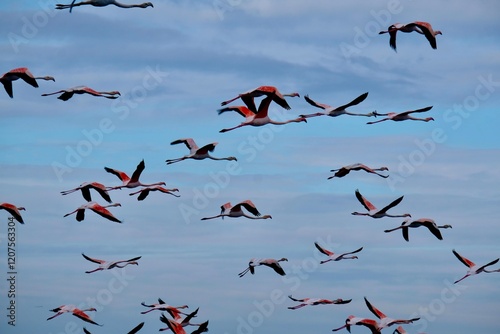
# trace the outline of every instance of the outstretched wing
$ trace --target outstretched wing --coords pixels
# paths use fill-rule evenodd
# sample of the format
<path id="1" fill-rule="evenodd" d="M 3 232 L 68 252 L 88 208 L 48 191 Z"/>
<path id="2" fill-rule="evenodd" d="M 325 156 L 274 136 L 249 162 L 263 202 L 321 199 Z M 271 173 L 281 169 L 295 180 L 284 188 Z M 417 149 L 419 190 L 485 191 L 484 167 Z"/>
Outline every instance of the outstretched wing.
<path id="1" fill-rule="evenodd" d="M 334 254 L 334 252 L 332 252 L 322 247 L 316 242 L 314 243 L 317 249 L 322 253 L 328 256 L 330 256 Z"/>
<path id="2" fill-rule="evenodd" d="M 365 93 L 359 96 L 350 102 L 344 105 L 338 107 L 333 110 L 335 111 L 344 110 L 349 107 L 360 103 L 365 100 L 368 95 L 368 92 Z"/>
<path id="3" fill-rule="evenodd" d="M 378 309 L 371 304 L 366 298 L 365 296 L 364 298 L 365 302 L 368 308 L 377 318 L 382 319 L 388 317 Z"/>
<path id="4" fill-rule="evenodd" d="M 356 197 L 361 204 L 365 207 L 365 209 L 369 211 L 376 210 L 376 208 L 374 205 L 361 195 L 358 189 L 356 189 L 355 193 Z"/>
<path id="5" fill-rule="evenodd" d="M 189 150 L 192 151 L 196 151 L 198 148 L 197 144 L 195 142 L 192 138 L 186 138 L 184 139 L 179 139 L 174 141 L 169 144 L 173 145 L 180 144 L 180 143 L 184 143 Z"/>
<path id="6" fill-rule="evenodd" d="M 83 252 L 82 255 L 86 260 L 99 264 L 106 262 L 103 260 L 93 258 L 86 256 Z"/>
<path id="7" fill-rule="evenodd" d="M 326 104 L 322 104 L 315 101 L 308 97 L 310 96 L 306 95 L 305 94 L 304 98 L 309 104 L 315 107 L 323 109 L 328 109 L 332 107 Z"/>

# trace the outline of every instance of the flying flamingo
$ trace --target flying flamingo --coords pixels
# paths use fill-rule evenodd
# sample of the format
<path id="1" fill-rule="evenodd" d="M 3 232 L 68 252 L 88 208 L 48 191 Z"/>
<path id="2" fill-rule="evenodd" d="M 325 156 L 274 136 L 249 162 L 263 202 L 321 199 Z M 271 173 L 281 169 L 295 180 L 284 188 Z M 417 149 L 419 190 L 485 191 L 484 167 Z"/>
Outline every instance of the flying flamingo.
<path id="1" fill-rule="evenodd" d="M 417 118 L 410 115 L 412 113 L 416 113 L 425 112 L 433 108 L 431 107 L 433 106 L 429 106 L 421 109 L 407 111 L 400 113 L 396 113 L 392 112 L 385 114 L 381 114 L 377 113 L 377 115 L 382 116 L 389 116 L 387 117 L 376 121 L 370 122 L 365 123 L 368 124 L 373 124 L 389 120 L 396 121 L 413 120 L 418 121 L 422 121 L 426 122 L 430 121 L 434 121 L 434 118 L 430 117 L 424 118 Z"/>
<path id="2" fill-rule="evenodd" d="M 95 202 L 90 202 L 81 206 L 75 210 L 71 212 L 64 215 L 64 217 L 68 216 L 76 212 L 76 220 L 80 222 L 84 220 L 85 209 L 89 209 L 93 211 L 103 217 L 114 222 L 121 223 L 121 221 L 112 215 L 112 213 L 105 208 L 110 207 L 121 206 L 121 203 L 115 203 L 104 206 L 102 206 Z"/>
<path id="3" fill-rule="evenodd" d="M 437 45 L 435 35 L 442 35 L 442 32 L 438 30 L 434 31 L 431 25 L 428 22 L 416 21 L 405 25 L 400 23 L 396 23 L 388 27 L 388 29 L 384 31 L 380 31 L 379 34 L 389 33 L 390 37 L 390 47 L 397 52 L 396 47 L 396 35 L 398 31 L 409 33 L 414 31 L 425 36 L 433 49 L 437 49 Z"/>
<path id="4" fill-rule="evenodd" d="M 288 297 L 292 300 L 298 302 L 302 303 L 300 304 L 292 307 L 288 307 L 288 309 L 292 309 L 293 310 L 304 307 L 305 306 L 312 305 L 310 306 L 316 305 L 337 304 L 345 304 L 349 303 L 353 300 L 352 299 L 344 300 L 339 298 L 334 300 L 315 298 L 294 299 L 290 294 Z"/>
<path id="5" fill-rule="evenodd" d="M 199 148 L 195 142 L 192 138 L 184 138 L 186 139 L 181 139 L 171 142 L 171 145 L 174 145 L 184 143 L 190 151 L 190 153 L 181 158 L 173 159 L 166 160 L 167 164 L 171 164 L 177 162 L 187 159 L 202 160 L 208 158 L 214 160 L 226 160 L 233 161 L 231 160 L 237 161 L 237 159 L 232 156 L 224 158 L 217 158 L 210 155 L 209 152 L 213 152 L 215 148 L 218 143 L 217 142 L 211 143 Z"/>
<path id="6" fill-rule="evenodd" d="M 170 189 L 168 189 L 158 185 L 154 185 L 156 186 L 151 186 L 145 187 L 142 189 L 138 191 L 128 194 L 131 196 L 140 193 L 140 194 L 137 199 L 138 201 L 142 201 L 143 200 L 148 196 L 151 191 L 159 191 L 163 193 L 169 194 L 176 197 L 180 197 L 180 195 L 177 195 L 172 192 L 177 192 L 180 190 L 176 188 Z"/>
<path id="7" fill-rule="evenodd" d="M 107 172 L 115 175 L 124 183 L 120 186 L 113 187 L 109 187 L 108 190 L 120 189 L 124 187 L 129 188 L 133 188 L 141 186 L 146 187 L 150 186 L 161 185 L 165 186 L 167 184 L 164 182 L 159 182 L 151 184 L 144 184 L 139 181 L 140 176 L 145 168 L 145 164 L 143 159 L 137 166 L 136 169 L 133 173 L 131 178 L 124 172 L 106 167 L 104 168 Z"/>
<path id="8" fill-rule="evenodd" d="M 201 220 L 207 220 L 222 217 L 222 219 L 225 217 L 239 217 L 243 216 L 250 219 L 272 219 L 271 215 L 265 215 L 261 216 L 260 212 L 257 209 L 253 202 L 249 200 L 244 201 L 239 203 L 233 206 L 232 206 L 230 202 L 226 203 L 221 206 L 221 213 L 215 216 L 202 218 Z M 242 209 L 243 207 L 247 210 L 255 216 L 251 216 L 245 213 Z"/>
<path id="9" fill-rule="evenodd" d="M 89 257 L 82 253 L 82 255 L 86 260 L 99 264 L 99 267 L 95 269 L 90 271 L 86 271 L 85 273 L 92 273 L 97 271 L 113 269 L 114 268 L 123 268 L 128 265 L 138 265 L 138 262 L 135 262 L 141 258 L 141 256 L 133 258 L 128 260 L 114 261 L 107 261 L 93 258 Z"/>
<path id="10" fill-rule="evenodd" d="M 473 262 L 457 253 L 455 250 L 452 250 L 453 254 L 465 265 L 469 268 L 465 276 L 454 282 L 454 284 L 455 284 L 468 277 L 474 275 L 478 274 L 482 272 L 493 272 L 500 271 L 500 270 L 488 271 L 484 269 L 487 267 L 496 264 L 499 260 L 499 258 L 496 259 L 480 267 Z"/>
<path id="11" fill-rule="evenodd" d="M 401 225 L 395 228 L 383 231 L 387 233 L 394 231 L 398 229 L 402 229 L 402 233 L 405 240 L 409 242 L 409 228 L 417 228 L 423 226 L 429 229 L 430 232 L 440 240 L 443 240 L 442 236 L 439 230 L 441 228 L 447 229 L 448 228 L 452 228 L 452 226 L 447 224 L 439 226 L 433 220 L 429 218 L 421 218 L 413 221 L 409 219 L 405 220 Z"/>
<path id="12" fill-rule="evenodd" d="M 90 202 L 92 201 L 91 196 L 90 190 L 92 189 L 97 191 L 107 202 L 112 203 L 112 201 L 107 191 L 106 186 L 100 183 L 96 182 L 84 182 L 86 183 L 82 183 L 79 187 L 65 191 L 61 191 L 61 195 L 66 195 L 74 192 L 80 190 L 84 199 Z"/>
<path id="13" fill-rule="evenodd" d="M 48 76 L 34 77 L 27 67 L 23 67 L 21 68 L 16 68 L 9 71 L 4 74 L 0 77 L 0 81 L 3 85 L 8 95 L 13 99 L 13 89 L 12 82 L 18 79 L 22 79 L 23 80 L 30 85 L 36 88 L 39 87 L 36 79 L 56 81 L 52 76 Z"/>
<path id="14" fill-rule="evenodd" d="M 199 308 L 197 308 L 197 309 L 189 314 L 183 319 L 181 320 L 179 315 L 177 314 L 172 314 L 170 310 L 166 310 L 174 317 L 173 321 L 169 319 L 163 314 L 160 316 L 160 320 L 164 323 L 168 325 L 168 327 L 159 329 L 159 331 L 164 331 L 170 329 L 172 330 L 174 334 L 183 333 L 181 332 L 185 330 L 181 327 L 192 326 L 201 326 L 204 324 L 195 324 L 190 322 L 192 318 L 196 316 L 198 312 Z M 175 329 L 175 331 L 171 326 L 172 324 Z M 178 330 L 182 329 L 182 331 Z"/>
<path id="15" fill-rule="evenodd" d="M 51 93 L 46 93 L 41 96 L 48 96 L 56 94 L 63 93 L 57 98 L 63 101 L 66 101 L 73 97 L 74 94 L 88 94 L 99 97 L 104 97 L 110 99 L 114 99 L 118 98 L 121 94 L 117 91 L 103 92 L 95 91 L 94 89 L 84 86 L 79 86 L 71 88 L 61 90 Z"/>
<path id="16" fill-rule="evenodd" d="M 388 175 L 383 175 L 376 172 L 377 171 L 388 171 L 388 167 L 372 168 L 360 163 L 356 163 L 350 165 L 344 166 L 339 169 L 333 169 L 329 171 L 333 172 L 337 172 L 332 176 L 328 177 L 328 179 L 331 179 L 335 177 L 342 177 L 346 175 L 351 171 L 356 171 L 363 170 L 369 173 L 372 173 L 384 178 L 388 178 Z"/>
<path id="17" fill-rule="evenodd" d="M 24 224 L 23 218 L 22 217 L 19 211 L 22 210 L 27 210 L 23 207 L 18 207 L 12 204 L 8 203 L 1 203 L 0 205 L 0 209 L 4 209 L 5 210 L 15 219 L 19 222 L 19 223 Z"/>
<path id="18" fill-rule="evenodd" d="M 243 277 L 249 270 L 251 274 L 254 274 L 255 267 L 258 266 L 263 265 L 267 266 L 271 268 L 277 273 L 280 275 L 284 276 L 285 274 L 284 269 L 280 266 L 279 262 L 284 261 L 288 261 L 288 259 L 286 258 L 282 258 L 278 260 L 269 258 L 270 259 L 256 259 L 254 258 L 249 261 L 249 266 L 243 271 L 239 273 L 239 277 Z"/>
<path id="19" fill-rule="evenodd" d="M 379 328 L 379 330 L 383 329 L 383 328 L 391 326 L 395 324 L 407 324 L 412 323 L 415 321 L 419 320 L 421 318 L 403 319 L 393 319 L 388 317 L 378 309 L 375 307 L 364 297 L 365 302 L 368 308 L 376 317 L 380 319 Z"/>
<path id="20" fill-rule="evenodd" d="M 304 96 L 305 100 L 310 104 L 318 108 L 323 109 L 323 112 L 313 113 L 315 114 L 300 115 L 307 118 L 326 115 L 327 116 L 336 117 L 341 115 L 364 116 L 370 117 L 371 116 L 376 116 L 376 112 L 372 112 L 365 114 L 360 114 L 348 112 L 347 108 L 358 104 L 365 100 L 368 95 L 368 91 L 356 98 L 350 102 L 346 104 L 335 108 L 329 105 L 319 103 L 313 100 L 307 95 Z"/>
<path id="21" fill-rule="evenodd" d="M 142 322 L 139 324 L 127 333 L 128 334 L 134 334 L 138 332 L 144 326 L 144 322 Z M 90 330 L 89 332 L 84 326 L 83 330 L 85 334 L 91 334 Z"/>
<path id="22" fill-rule="evenodd" d="M 370 329 L 372 334 L 381 334 L 381 331 L 379 327 L 380 324 L 375 320 L 366 318 L 356 317 L 352 315 L 350 315 L 346 320 L 344 325 L 338 328 L 334 329 L 331 330 L 333 331 L 337 331 L 342 329 L 345 328 L 350 332 L 350 326 L 357 325 L 361 325 L 366 327 Z"/>
<path id="23" fill-rule="evenodd" d="M 133 4 L 129 5 L 120 3 L 114 0 L 88 0 L 77 3 L 74 2 L 77 0 L 73 0 L 70 5 L 60 4 L 56 4 L 56 9 L 65 9 L 70 8 L 69 12 L 71 13 L 73 7 L 85 5 L 91 5 L 97 7 L 103 7 L 111 4 L 121 8 L 132 8 L 137 7 L 141 8 L 154 7 L 151 2 L 147 2 L 140 4 Z"/>
<path id="24" fill-rule="evenodd" d="M 222 106 L 226 105 L 240 98 L 245 104 L 253 113 L 257 113 L 257 109 L 253 98 L 263 96 L 269 97 L 276 103 L 285 109 L 290 110 L 291 108 L 285 100 L 285 96 L 294 97 L 300 97 L 299 93 L 293 92 L 295 93 L 281 94 L 277 88 L 273 86 L 261 86 L 254 89 L 248 91 L 244 93 L 240 94 L 236 97 L 221 103 L 221 107 Z"/>
<path id="25" fill-rule="evenodd" d="M 270 119 L 268 115 L 268 110 L 269 106 L 273 99 L 273 96 L 268 96 L 261 101 L 257 113 L 248 108 L 244 106 L 240 106 L 228 107 L 218 110 L 219 115 L 224 112 L 231 111 L 235 111 L 241 115 L 245 117 L 245 121 L 239 125 L 231 128 L 225 129 L 218 131 L 222 133 L 244 126 L 262 126 L 266 124 L 282 125 L 294 122 L 307 122 L 306 118 L 302 116 L 297 118 L 281 122 Z"/>
<path id="26" fill-rule="evenodd" d="M 373 218 L 392 217 L 412 217 L 409 213 L 398 215 L 392 215 L 387 213 L 387 210 L 399 204 L 402 200 L 404 196 L 398 198 L 382 209 L 377 209 L 374 205 L 361 195 L 357 188 L 355 192 L 357 200 L 370 212 L 365 213 L 353 212 L 352 215 L 356 215 L 369 216 Z"/>
<path id="27" fill-rule="evenodd" d="M 186 305 L 184 305 L 176 307 L 166 304 L 161 298 L 158 298 L 158 302 L 159 303 L 155 304 L 148 305 L 141 301 L 141 305 L 151 308 L 149 310 L 141 312 L 141 314 L 145 314 L 155 310 L 166 311 L 172 310 L 175 312 L 181 313 L 185 315 L 187 315 L 187 314 L 180 312 L 179 309 L 184 309 L 189 307 Z"/>
<path id="28" fill-rule="evenodd" d="M 64 313 L 69 312 L 70 312 L 75 316 L 86 322 L 100 326 L 102 326 L 92 320 L 85 312 L 88 311 L 96 311 L 96 309 L 94 308 L 90 308 L 82 310 L 77 308 L 75 305 L 63 305 L 50 311 L 55 312 L 57 313 L 47 319 L 48 320 L 52 319 Z"/>
<path id="29" fill-rule="evenodd" d="M 328 256 L 329 258 L 328 260 L 324 260 L 320 261 L 320 265 L 321 264 L 331 261 L 337 261 L 345 259 L 358 259 L 358 257 L 356 256 L 348 256 L 348 255 L 360 252 L 363 248 L 363 247 L 360 248 L 354 251 L 341 254 L 336 254 L 326 249 L 321 246 L 316 242 L 314 243 L 317 249 L 322 253 Z"/>

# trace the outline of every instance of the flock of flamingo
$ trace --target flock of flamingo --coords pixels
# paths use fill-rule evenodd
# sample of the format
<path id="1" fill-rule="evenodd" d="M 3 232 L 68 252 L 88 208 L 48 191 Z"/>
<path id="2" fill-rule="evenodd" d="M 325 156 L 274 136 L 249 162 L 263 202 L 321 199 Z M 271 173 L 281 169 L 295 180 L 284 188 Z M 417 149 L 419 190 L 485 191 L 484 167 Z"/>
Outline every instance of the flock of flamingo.
<path id="1" fill-rule="evenodd" d="M 366 123 L 373 124 L 389 120 L 395 121 L 414 120 L 427 122 L 434 120 L 432 117 L 418 118 L 410 114 L 428 112 L 433 106 L 403 112 L 382 114 L 375 111 L 363 114 L 350 112 L 347 108 L 357 105 L 367 98 L 368 93 L 362 94 L 346 104 L 336 107 L 314 101 L 308 95 L 304 96 L 306 102 L 322 111 L 279 122 L 268 117 L 269 106 L 273 103 L 287 110 L 291 109 L 285 97 L 301 97 L 298 93 L 283 94 L 274 86 L 260 86 L 221 103 L 222 109 L 218 110 L 219 115 L 228 112 L 236 112 L 246 119 L 237 126 L 221 129 L 221 133 L 231 131 L 244 126 L 262 126 L 268 124 L 280 125 L 305 122 L 310 118 L 320 116 L 336 117 L 342 115 L 371 117 L 384 116 L 388 117 Z M 115 186 L 106 186 L 98 182 L 86 182 L 72 189 L 61 191 L 62 196 L 79 191 L 86 203 L 63 216 L 66 217 L 76 213 L 76 221 L 85 220 L 85 210 L 90 210 L 108 220 L 118 223 L 122 223 L 108 208 L 122 206 L 113 202 L 110 195 L 111 191 L 124 188 L 141 188 L 137 191 L 133 192 L 129 196 L 138 195 L 137 200 L 142 201 L 146 199 L 150 192 L 157 192 L 179 197 L 177 188 L 167 189 L 164 181 L 147 184 L 141 182 L 140 177 L 145 169 L 145 161 L 141 160 L 131 176 L 117 169 L 104 167 L 105 172 L 115 175 L 122 183 Z M 388 233 L 401 229 L 403 238 L 409 242 L 409 228 L 425 227 L 439 240 L 444 239 L 439 229 L 449 229 L 451 225 L 438 225 L 430 218 L 412 219 L 409 213 L 391 214 L 387 211 L 397 206 L 403 199 L 402 195 L 379 210 L 356 189 L 355 196 L 366 212 L 353 212 L 352 215 L 365 216 L 377 219 L 386 217 L 405 218 L 401 225 L 384 231 Z M 192 318 L 197 317 L 198 309 L 189 313 L 181 312 L 189 306 L 185 305 L 175 307 L 167 304 L 160 297 L 157 304 L 140 303 L 149 309 L 140 313 L 144 314 L 154 311 L 161 311 L 160 321 L 168 326 L 158 331 L 170 330 L 175 334 L 186 333 L 184 327 L 189 326 L 198 327 L 191 333 L 196 334 L 208 331 L 208 320 L 200 323 L 192 323 Z M 367 327 L 373 334 L 381 333 L 382 329 L 395 325 L 400 325 L 393 332 L 402 334 L 407 332 L 401 325 L 418 321 L 420 318 L 398 319 L 389 318 L 365 298 L 365 304 L 377 319 L 364 318 L 351 315 L 347 317 L 344 324 L 332 331 L 337 331 L 346 328 L 349 332 L 351 326 L 358 325 Z M 252 201 L 248 199 L 233 205 L 229 203 L 222 204 L 220 214 L 200 218 L 204 220 L 244 217 L 250 219 L 273 219 L 269 214 L 262 215 Z M 182 138 L 171 142 L 171 145 L 185 144 L 190 153 L 178 158 L 166 159 L 167 165 L 190 159 L 198 160 L 209 159 L 215 160 L 238 161 L 235 156 L 219 158 L 209 155 L 219 143 L 215 142 L 199 147 L 192 138 Z M 393 24 L 380 34 L 388 33 L 390 37 L 390 47 L 396 50 L 396 32 L 416 32 L 425 36 L 433 49 L 437 49 L 436 36 L 442 32 L 433 30 L 429 23 L 416 21 L 408 24 Z M 8 95 L 13 98 L 13 82 L 20 79 L 34 87 L 38 87 L 37 80 L 56 81 L 52 76 L 34 76 L 26 67 L 9 70 L 0 79 Z M 42 94 L 44 96 L 59 94 L 58 99 L 66 101 L 72 98 L 74 94 L 89 94 L 96 97 L 115 99 L 121 94 L 117 91 L 101 92 L 85 86 L 80 86 Z M 371 168 L 359 162 L 330 170 L 335 173 L 327 179 L 346 177 L 351 171 L 363 171 L 386 179 L 389 168 L 385 167 Z M 138 265 L 139 256 L 126 260 L 103 260 L 90 257 L 82 253 L 83 258 L 88 261 L 97 264 L 97 268 L 84 271 L 88 274 L 116 268 L 123 268 L 128 265 Z M 249 272 L 253 275 L 256 267 L 263 266 L 273 269 L 276 273 L 282 276 L 287 274 L 279 262 L 287 262 L 287 258 L 276 259 L 270 258 L 260 259 L 252 258 L 248 263 L 248 267 L 238 274 L 241 278 Z M 150 2 L 134 5 L 125 5 L 112 0 L 90 0 L 77 3 L 73 0 L 70 5 L 57 4 L 55 9 L 66 9 L 86 5 L 101 7 L 113 4 L 118 7 L 127 8 L 137 7 L 144 8 L 154 6 Z M 468 269 L 466 275 L 454 282 L 457 283 L 470 276 L 481 273 L 500 272 L 500 269 L 490 270 L 485 269 L 499 262 L 498 258 L 482 266 L 477 265 L 454 250 L 451 251 Z M 70 313 L 88 323 L 100 326 L 86 312 L 96 311 L 96 308 L 80 309 L 73 305 L 67 304 L 50 310 L 56 314 L 46 319 L 49 320 L 65 313 Z M 287 308 L 293 310 L 307 306 L 350 303 L 352 299 L 295 298 L 290 295 L 289 299 L 300 304 Z M 336 253 L 315 242 L 316 249 L 327 257 L 319 263 L 359 258 L 355 255 L 362 251 L 363 247 L 344 253 Z M 6 210 L 18 223 L 25 224 L 20 212 L 26 208 L 9 203 L 1 203 L 0 208 Z M 103 206 L 92 200 L 93 191 L 109 204 Z M 138 332 L 143 326 L 144 321 L 127 333 L 131 334 Z M 234 106 L 228 105 L 240 98 L 244 105 Z M 262 97 L 257 109 L 255 98 Z M 91 332 L 84 328 L 86 334 Z"/>

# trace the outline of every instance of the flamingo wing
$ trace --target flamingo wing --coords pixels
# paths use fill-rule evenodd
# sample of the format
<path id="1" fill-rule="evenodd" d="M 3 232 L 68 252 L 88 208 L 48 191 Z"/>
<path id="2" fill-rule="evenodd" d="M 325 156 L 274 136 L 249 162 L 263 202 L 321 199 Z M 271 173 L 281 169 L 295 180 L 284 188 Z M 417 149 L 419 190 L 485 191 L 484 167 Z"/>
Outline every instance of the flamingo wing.
<path id="1" fill-rule="evenodd" d="M 317 249 L 322 253 L 328 256 L 330 256 L 334 254 L 334 252 L 332 252 L 322 247 L 316 242 L 314 243 Z"/>
<path id="2" fill-rule="evenodd" d="M 341 256 L 352 254 L 358 253 L 358 252 L 362 251 L 363 247 L 360 247 L 360 248 L 354 251 L 341 254 Z"/>
<path id="3" fill-rule="evenodd" d="M 209 152 L 213 152 L 217 144 L 218 143 L 212 143 L 205 145 L 197 150 L 196 152 L 199 154 L 207 154 Z"/>
<path id="4" fill-rule="evenodd" d="M 470 268 L 476 265 L 475 264 L 475 263 L 464 257 L 459 254 L 454 250 L 452 250 L 453 254 L 465 265 Z"/>
<path id="5" fill-rule="evenodd" d="M 138 332 L 144 325 L 144 322 L 142 322 L 139 324 L 126 334 L 134 334 Z"/>
<path id="6" fill-rule="evenodd" d="M 89 332 L 84 326 L 83 328 L 83 332 L 86 334 L 91 334 L 90 330 Z"/>
<path id="7" fill-rule="evenodd" d="M 76 309 L 73 311 L 73 315 L 77 317 L 86 322 L 100 326 L 102 326 L 95 322 L 84 312 L 78 309 Z"/>
<path id="8" fill-rule="evenodd" d="M 1 81 L 3 85 L 5 90 L 9 96 L 9 97 L 13 98 L 13 94 L 12 81 L 10 80 L 0 80 Z"/>
<path id="9" fill-rule="evenodd" d="M 356 189 L 355 193 L 356 197 L 361 204 L 365 207 L 365 209 L 369 211 L 376 210 L 376 207 L 370 202 L 365 198 L 362 196 L 358 189 Z"/>
<path id="10" fill-rule="evenodd" d="M 105 262 L 106 262 L 106 261 L 98 259 L 92 258 L 87 256 L 83 253 L 82 252 L 82 256 L 87 260 L 91 262 L 98 263 L 96 264 L 101 264 Z"/>
<path id="11" fill-rule="evenodd" d="M 477 272 L 479 272 L 483 271 L 486 267 L 496 264 L 500 259 L 498 257 L 497 259 L 490 262 L 482 266 L 477 269 Z"/>
<path id="12" fill-rule="evenodd" d="M 139 195 L 138 197 L 138 201 L 141 201 L 145 199 L 149 194 L 151 190 L 148 188 L 146 188 L 141 190 Z"/>
<path id="13" fill-rule="evenodd" d="M 208 331 L 208 327 L 209 321 L 207 320 L 199 325 L 198 329 L 197 329 L 190 334 L 200 334 Z"/>
<path id="14" fill-rule="evenodd" d="M 18 221 L 22 224 L 24 224 L 24 222 L 20 213 L 18 209 L 15 205 L 8 203 L 4 203 L 0 204 L 0 209 L 4 209 L 5 210 L 10 214 Z"/>
<path id="15" fill-rule="evenodd" d="M 192 138 L 186 138 L 184 139 L 179 139 L 172 142 L 169 144 L 174 145 L 184 143 L 189 150 L 192 151 L 196 151 L 198 148 L 197 144 L 195 142 Z"/>
<path id="16" fill-rule="evenodd" d="M 109 173 L 113 174 L 119 178 L 124 183 L 129 181 L 130 179 L 130 177 L 125 173 L 121 171 L 114 169 L 106 167 L 104 167 L 105 171 Z"/>
<path id="17" fill-rule="evenodd" d="M 136 182 L 138 181 L 141 174 L 145 168 L 145 164 L 143 159 L 137 166 L 135 171 L 133 173 L 131 179 L 132 182 Z"/>
<path id="18" fill-rule="evenodd" d="M 79 221 L 79 222 L 84 220 L 85 214 L 85 208 L 81 208 L 77 210 L 76 216 L 76 220 Z"/>
<path id="19" fill-rule="evenodd" d="M 365 93 L 359 96 L 350 102 L 342 106 L 340 106 L 334 109 L 334 111 L 344 110 L 349 107 L 352 106 L 356 105 L 360 103 L 366 99 L 368 95 L 368 92 Z"/>
<path id="20" fill-rule="evenodd" d="M 434 107 L 433 106 L 429 106 L 424 108 L 413 110 L 407 111 L 397 114 L 399 116 L 405 116 L 410 114 L 411 113 L 416 113 L 425 112 L 430 110 Z"/>
<path id="21" fill-rule="evenodd" d="M 217 110 L 219 115 L 223 113 L 224 112 L 230 111 L 234 111 L 246 118 L 251 117 L 252 117 L 256 114 L 256 110 L 255 112 L 244 106 L 235 106 L 231 107 L 228 107 Z"/>
<path id="22" fill-rule="evenodd" d="M 310 96 L 306 95 L 305 94 L 304 98 L 309 104 L 318 108 L 324 109 L 328 109 L 332 108 L 332 107 L 326 104 L 322 104 L 315 101 L 308 97 Z"/>
<path id="23" fill-rule="evenodd" d="M 101 206 L 96 207 L 96 206 L 92 207 L 90 209 L 101 216 L 108 219 L 109 220 L 119 223 L 121 223 L 121 221 L 115 217 L 113 215 L 110 211 L 105 208 Z"/>
<path id="24" fill-rule="evenodd" d="M 112 203 L 112 201 L 106 188 L 103 184 L 97 182 L 93 182 L 88 186 L 95 190 L 99 193 L 101 197 L 109 203 Z M 84 197 L 87 201 L 91 201 L 90 196 L 90 192 L 89 195 L 89 199 L 85 198 L 85 195 Z M 82 192 L 83 194 L 83 190 L 82 188 Z"/>
<path id="25" fill-rule="evenodd" d="M 401 196 L 383 208 L 384 209 L 379 210 L 379 213 L 384 213 L 391 208 L 397 205 L 401 202 L 404 197 L 405 196 Z"/>
<path id="26" fill-rule="evenodd" d="M 429 42 L 431 46 L 433 49 L 437 49 L 437 45 L 436 38 L 433 32 L 433 30 L 430 24 L 426 22 L 422 22 L 418 21 L 413 23 L 415 26 L 419 27 Z"/>
<path id="27" fill-rule="evenodd" d="M 235 208 L 239 206 L 242 206 L 251 213 L 256 216 L 260 216 L 261 215 L 254 204 L 249 200 L 247 200 L 235 205 L 234 209 Z"/>
<path id="28" fill-rule="evenodd" d="M 376 317 L 380 319 L 384 318 L 388 317 L 378 309 L 371 304 L 366 298 L 365 296 L 364 298 L 365 302 L 368 308 Z"/>

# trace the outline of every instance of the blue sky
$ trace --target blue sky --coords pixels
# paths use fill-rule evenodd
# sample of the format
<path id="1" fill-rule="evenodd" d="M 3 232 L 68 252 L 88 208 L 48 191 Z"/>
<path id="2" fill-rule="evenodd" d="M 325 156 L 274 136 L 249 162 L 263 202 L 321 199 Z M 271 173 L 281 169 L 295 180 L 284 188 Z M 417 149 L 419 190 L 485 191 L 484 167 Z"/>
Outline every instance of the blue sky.
<path id="1" fill-rule="evenodd" d="M 500 257 L 498 214 L 500 191 L 499 155 L 500 51 L 498 33 L 500 6 L 496 1 L 467 2 L 397 1 L 344 2 L 320 1 L 154 1 L 154 8 L 134 9 L 79 7 L 72 12 L 54 10 L 56 1 L 3 1 L 0 45 L 3 73 L 15 67 L 28 67 L 35 76 L 52 75 L 56 81 L 40 81 L 37 90 L 21 81 L 14 82 L 14 99 L 0 92 L 1 126 L 0 185 L 2 201 L 24 206 L 25 225 L 16 226 L 16 327 L 7 325 L 7 213 L 1 210 L 0 246 L 2 333 L 82 333 L 83 322 L 68 314 L 46 322 L 51 309 L 63 304 L 85 305 L 94 300 L 99 310 L 91 316 L 104 327 L 86 326 L 93 333 L 125 333 L 144 320 L 144 334 L 164 327 L 157 312 L 141 315 L 141 302 L 154 303 L 159 297 L 171 304 L 200 308 L 197 319 L 210 321 L 210 333 L 328 333 L 351 315 L 373 318 L 363 302 L 364 296 L 391 318 L 421 317 L 420 321 L 404 327 L 410 333 L 496 333 L 500 291 L 500 274 L 480 274 L 453 285 L 467 270 L 452 254 L 452 249 L 480 265 Z M 319 117 L 283 126 L 245 127 L 223 134 L 218 130 L 239 124 L 243 119 L 235 113 L 216 114 L 221 102 L 260 85 L 275 85 L 283 92 L 300 92 L 301 98 L 289 98 L 290 112 L 272 104 L 270 116 L 282 120 L 317 111 L 302 98 L 307 94 L 318 102 L 339 106 L 368 91 L 367 99 L 350 110 L 354 112 L 396 112 L 433 106 L 426 116 L 434 117 L 434 122 L 386 122 L 367 126 L 369 119 L 358 117 Z M 140 179 L 146 183 L 162 181 L 180 190 L 180 198 L 152 192 L 142 203 L 127 194 L 135 190 L 115 190 L 109 195 L 123 206 L 110 209 L 124 224 L 113 223 L 89 212 L 83 222 L 64 216 L 85 202 L 78 192 L 62 197 L 59 192 L 93 180 L 114 187 L 119 179 L 103 170 L 105 166 L 131 173 L 143 158 L 147 166 Z M 443 230 L 444 241 L 437 240 L 424 229 L 411 229 L 409 243 L 397 232 L 384 234 L 383 230 L 398 226 L 403 219 L 351 216 L 351 212 L 363 209 L 353 194 L 357 190 L 379 207 L 404 194 L 404 199 L 392 212 L 432 218 L 440 225 L 451 224 L 453 229 Z M 397 54 L 389 46 L 388 36 L 377 33 L 395 22 L 408 23 L 416 20 L 429 22 L 444 34 L 437 36 L 438 50 L 433 50 L 422 35 L 399 33 Z M 171 141 L 190 136 L 200 145 L 218 141 L 214 156 L 237 156 L 238 162 L 189 160 L 167 166 L 165 161 L 188 153 L 183 145 L 169 146 Z M 251 199 L 263 214 L 272 214 L 273 220 L 232 219 L 200 221 L 202 217 L 218 214 L 220 204 Z M 78 95 L 65 102 L 41 94 L 84 84 L 101 91 L 118 90 L 122 95 L 117 101 Z M 357 162 L 390 168 L 388 180 L 356 171 L 341 179 L 328 180 L 329 170 Z M 87 274 L 93 267 L 80 253 L 109 260 L 142 256 L 137 267 Z M 254 276 L 237 277 L 251 258 L 289 258 L 282 266 L 288 274 L 282 278 L 267 268 L 258 267 Z M 358 259 L 318 265 L 322 255 L 314 247 L 315 240 L 337 253 L 364 247 Z M 317 306 L 288 311 L 290 293 L 296 298 L 352 299 L 351 304 Z M 367 328 L 354 327 L 352 333 L 367 333 Z"/>

